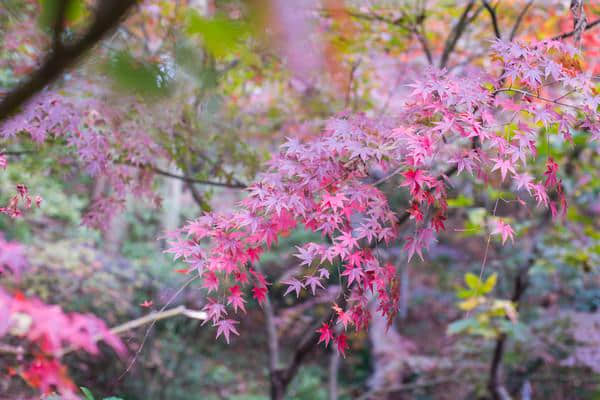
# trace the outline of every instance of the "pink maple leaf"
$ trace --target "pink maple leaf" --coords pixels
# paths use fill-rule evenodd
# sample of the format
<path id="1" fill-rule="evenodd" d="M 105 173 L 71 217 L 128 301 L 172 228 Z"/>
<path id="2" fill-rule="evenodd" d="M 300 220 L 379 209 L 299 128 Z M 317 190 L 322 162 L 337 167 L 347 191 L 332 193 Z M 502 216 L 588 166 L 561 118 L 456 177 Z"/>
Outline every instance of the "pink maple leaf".
<path id="1" fill-rule="evenodd" d="M 235 325 L 240 323 L 238 321 L 230 319 L 225 319 L 227 320 L 222 320 L 213 325 L 218 327 L 216 336 L 217 340 L 222 333 L 225 339 L 228 344 L 230 343 L 230 334 L 232 333 L 239 336 L 239 333 L 236 328 Z"/>
<path id="2" fill-rule="evenodd" d="M 320 281 L 320 278 L 315 276 L 306 276 L 305 279 L 305 283 L 304 283 L 306 287 L 310 287 L 312 294 L 315 295 L 316 289 L 318 287 L 325 289 L 324 288 Z"/>
<path id="3" fill-rule="evenodd" d="M 139 305 L 144 308 L 148 308 L 152 307 L 153 303 L 153 301 L 151 300 L 147 300 L 147 299 Z"/>
<path id="4" fill-rule="evenodd" d="M 348 286 L 353 285 L 351 284 L 355 281 L 360 284 L 360 283 L 364 277 L 364 273 L 360 267 L 352 267 L 348 265 L 346 265 L 346 267 L 345 271 L 340 275 L 345 276 L 348 278 Z"/>
<path id="5" fill-rule="evenodd" d="M 227 311 L 225 305 L 219 303 L 215 300 L 211 298 L 208 298 L 208 303 L 202 309 L 207 312 L 207 319 L 203 323 L 203 324 L 210 320 L 214 325 L 223 317 L 221 316 L 227 315 Z"/>
<path id="6" fill-rule="evenodd" d="M 506 223 L 501 219 L 500 219 L 495 222 L 495 225 L 494 230 L 490 233 L 493 234 L 500 234 L 502 238 L 502 243 L 504 244 L 509 237 L 514 244 L 514 232 L 511 226 L 507 223 Z"/>
<path id="7" fill-rule="evenodd" d="M 297 297 L 298 299 L 301 289 L 305 287 L 303 283 L 298 280 L 294 278 L 292 278 L 281 282 L 284 284 L 289 285 L 289 286 L 284 294 L 284 296 L 294 291 L 296 292 Z"/>
<path id="8" fill-rule="evenodd" d="M 491 160 L 495 162 L 495 163 L 491 171 L 493 172 L 499 169 L 501 174 L 501 175 L 503 182 L 505 178 L 508 171 L 512 172 L 514 175 L 515 171 L 513 167 L 512 162 L 512 161 L 508 159 L 505 160 L 498 158 L 494 159 Z"/>

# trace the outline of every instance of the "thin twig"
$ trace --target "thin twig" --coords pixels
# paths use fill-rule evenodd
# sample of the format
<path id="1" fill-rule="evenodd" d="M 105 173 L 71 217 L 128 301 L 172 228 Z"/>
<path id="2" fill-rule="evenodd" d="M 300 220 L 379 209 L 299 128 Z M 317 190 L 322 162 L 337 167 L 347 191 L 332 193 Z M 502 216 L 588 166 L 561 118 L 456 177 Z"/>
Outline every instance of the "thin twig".
<path id="1" fill-rule="evenodd" d="M 550 40 L 560 40 L 568 38 L 576 34 L 576 30 L 573 30 L 568 32 L 554 36 L 554 37 L 550 38 Z M 584 31 L 586 31 L 600 24 L 600 17 L 592 22 L 588 23 L 585 27 Z"/>
<path id="2" fill-rule="evenodd" d="M 524 90 L 512 88 L 502 88 L 494 91 L 493 93 L 494 95 L 501 92 L 513 92 L 520 93 L 527 96 L 539 99 L 540 100 L 552 103 L 559 105 L 573 108 L 578 109 L 582 109 L 579 106 L 558 101 L 558 99 L 551 99 L 529 92 Z"/>
<path id="3" fill-rule="evenodd" d="M 131 369 L 135 363 L 145 344 L 149 335 L 157 321 L 155 318 L 147 329 L 145 333 L 142 341 L 140 345 L 133 358 L 124 372 L 119 376 L 118 380 L 121 380 Z M 171 297 L 160 310 L 159 313 L 164 312 L 167 308 L 179 295 L 187 286 L 200 277 L 200 275 L 195 275 L 186 281 Z"/>
<path id="4" fill-rule="evenodd" d="M 184 176 L 171 173 L 154 166 L 146 164 L 138 164 L 126 163 L 124 164 L 143 169 L 148 169 L 157 174 L 168 177 L 181 180 L 188 183 L 192 183 L 199 184 L 222 187 L 234 189 L 243 189 L 247 187 L 247 185 L 243 183 L 236 181 L 232 183 L 211 181 L 192 178 L 185 175 Z"/>

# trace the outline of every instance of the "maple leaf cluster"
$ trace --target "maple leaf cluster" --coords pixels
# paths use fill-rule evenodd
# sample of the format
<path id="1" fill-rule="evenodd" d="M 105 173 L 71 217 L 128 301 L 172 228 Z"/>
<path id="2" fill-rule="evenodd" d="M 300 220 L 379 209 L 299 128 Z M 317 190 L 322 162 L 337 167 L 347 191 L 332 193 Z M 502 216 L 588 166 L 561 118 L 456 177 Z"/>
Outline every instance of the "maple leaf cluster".
<path id="1" fill-rule="evenodd" d="M 126 350 L 120 339 L 110 331 L 102 320 L 91 314 L 66 313 L 57 305 L 49 305 L 35 298 L 27 298 L 19 293 L 12 295 L 0 289 L 0 337 L 8 335 L 24 338 L 29 342 L 33 358 L 15 368 L 11 368 L 11 374 L 21 376 L 29 385 L 45 394 L 59 391 L 64 399 L 75 399 L 80 398 L 75 395 L 76 387 L 68 376 L 66 367 L 61 364 L 60 359 L 64 353 L 73 350 L 83 350 L 95 356 L 99 353 L 97 342 L 101 340 L 108 344 L 120 355 L 124 355 Z"/>
<path id="2" fill-rule="evenodd" d="M 126 195 L 130 193 L 157 201 L 157 197 L 152 190 L 153 174 L 150 169 L 138 169 L 139 166 L 152 165 L 157 158 L 164 155 L 157 143 L 145 132 L 140 131 L 140 127 L 129 120 L 123 120 L 122 115 L 124 111 L 116 109 L 95 98 L 71 98 L 53 91 L 43 91 L 27 103 L 22 111 L 3 121 L 0 127 L 0 137 L 8 140 L 23 132 L 27 133 L 34 142 L 42 143 L 50 138 L 64 139 L 68 147 L 74 150 L 77 162 L 83 165 L 86 172 L 92 176 L 103 176 L 112 190 L 109 196 L 96 198 L 84 218 L 84 224 L 103 230 L 107 230 L 112 216 L 123 207 Z M 4 213 L 14 217 L 22 215 L 17 206 L 19 198 L 14 196 L 9 205 L 0 209 Z M 6 164 L 6 156 L 0 156 L 0 167 L 4 168 Z M 26 205 L 31 206 L 31 200 L 28 199 Z M 133 110 L 140 114 L 142 110 Z M 36 197 L 36 203 L 42 200 Z"/>
<path id="3" fill-rule="evenodd" d="M 447 207 L 446 171 L 465 172 L 490 185 L 499 173 L 499 185 L 509 181 L 520 191 L 528 192 L 540 206 L 550 207 L 554 216 L 565 212 L 566 204 L 557 166 L 550 158 L 547 163 L 546 180 L 536 180 L 526 172 L 530 160 L 537 155 L 537 131 L 556 125 L 565 140 L 570 140 L 572 129 L 587 129 L 596 140 L 600 126 L 596 111 L 600 98 L 593 89 L 590 75 L 582 72 L 577 62 L 578 52 L 570 46 L 554 41 L 526 44 L 498 42 L 491 46 L 502 73 L 497 76 L 483 72 L 460 76 L 433 69 L 427 70 L 423 79 L 411 85 L 412 91 L 406 99 L 404 110 L 394 118 L 369 118 L 363 115 L 343 114 L 326 122 L 322 134 L 311 140 L 288 139 L 280 153 L 269 162 L 267 170 L 250 187 L 238 210 L 228 213 L 207 213 L 170 235 L 169 252 L 189 265 L 190 271 L 201 276 L 209 297 L 206 310 L 212 323 L 228 343 L 231 334 L 238 335 L 237 322 L 229 316 L 245 310 L 245 288 L 249 288 L 260 304 L 265 300 L 268 282 L 254 266 L 263 251 L 271 247 L 283 235 L 300 226 L 319 233 L 326 239 L 321 243 L 310 242 L 298 247 L 296 255 L 303 270 L 302 275 L 285 280 L 287 295 L 309 289 L 314 294 L 326 284 L 331 268 L 340 268 L 346 309 L 335 306 L 333 324 L 360 329 L 368 327 L 371 315 L 367 305 L 374 294 L 378 303 L 377 310 L 391 321 L 397 310 L 398 297 L 394 266 L 380 263 L 376 248 L 402 238 L 408 261 L 416 254 L 423 259 L 423 253 L 435 240 L 436 233 L 443 230 Z M 399 227 L 400 216 L 389 207 L 385 194 L 377 187 L 380 182 L 397 177 L 411 199 L 406 213 L 415 224 L 402 236 Z M 334 335 L 327 323 L 318 331 L 326 345 L 335 338 L 341 353 L 347 347 L 345 334 Z M 515 235 L 511 226 L 500 219 L 494 232 L 500 234 L 504 242 Z M 377 181 L 371 176 L 376 172 L 386 177 Z M 550 191 L 554 191 L 558 200 L 551 200 Z"/>
<path id="4" fill-rule="evenodd" d="M 64 399 L 79 399 L 75 394 L 77 389 L 69 377 L 67 369 L 61 362 L 61 358 L 67 351 L 82 350 L 96 356 L 99 352 L 97 344 L 101 339 L 121 355 L 125 354 L 125 347 L 119 338 L 109 330 L 104 322 L 92 314 L 66 313 L 57 305 L 49 305 L 36 298 L 27 298 L 21 293 L 11 294 L 0 288 L 0 338 L 7 336 L 19 337 L 27 341 L 27 359 L 18 366 L 10 369 L 9 374 L 21 376 L 32 387 L 46 394 L 59 390 Z M 17 242 L 8 241 L 0 236 L 0 273 L 4 274 L 9 271 L 18 276 L 28 264 L 25 254 L 25 246 Z"/>
<path id="5" fill-rule="evenodd" d="M 12 196 L 7 205 L 3 207 L 0 207 L 0 213 L 8 216 L 12 218 L 18 218 L 22 216 L 23 212 L 19 205 L 22 204 L 22 207 L 27 210 L 31 209 L 33 202 L 38 208 L 41 206 L 42 200 L 41 196 L 37 195 L 32 198 L 27 187 L 22 184 L 16 184 L 16 194 Z"/>

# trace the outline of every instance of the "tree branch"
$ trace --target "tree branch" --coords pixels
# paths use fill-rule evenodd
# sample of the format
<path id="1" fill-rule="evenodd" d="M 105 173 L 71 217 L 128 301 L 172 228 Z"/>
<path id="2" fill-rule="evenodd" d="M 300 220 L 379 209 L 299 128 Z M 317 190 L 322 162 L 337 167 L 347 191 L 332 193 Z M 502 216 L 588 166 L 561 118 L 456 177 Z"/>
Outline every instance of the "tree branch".
<path id="1" fill-rule="evenodd" d="M 550 99 L 524 90 L 511 88 L 501 88 L 494 91 L 493 95 L 503 92 L 512 92 L 519 93 L 525 96 L 536 98 L 540 100 L 559 105 L 576 109 L 580 109 L 581 107 L 571 104 L 561 102 L 557 99 Z"/>
<path id="2" fill-rule="evenodd" d="M 567 32 L 550 38 L 550 40 L 560 40 L 568 38 L 576 34 L 577 33 L 576 29 L 571 31 Z M 582 31 L 586 31 L 600 24 L 600 17 L 592 22 L 588 23 Z"/>
<path id="3" fill-rule="evenodd" d="M 452 53 L 455 48 L 457 43 L 469 22 L 468 15 L 475 4 L 475 0 L 470 0 L 460 17 L 459 20 L 452 30 L 446 41 L 442 55 L 440 61 L 440 68 L 444 68 L 447 64 L 451 53 Z M 477 15 L 478 11 L 474 14 Z"/>
<path id="4" fill-rule="evenodd" d="M 585 29 L 587 24 L 587 20 L 584 8 L 583 7 L 583 0 L 571 0 L 570 9 L 573 16 L 573 25 L 574 41 L 576 46 L 579 46 L 581 42 L 581 38 L 582 34 Z"/>
<path id="5" fill-rule="evenodd" d="M 496 11 L 495 7 L 493 7 L 489 4 L 487 0 L 482 0 L 482 2 L 489 14 L 491 19 L 494 32 L 495 36 L 497 39 L 501 39 L 501 34 L 498 23 Z"/>
<path id="6" fill-rule="evenodd" d="M 88 50 L 101 40 L 103 36 L 115 28 L 131 7 L 136 4 L 137 0 L 103 0 L 98 7 L 94 20 L 85 34 L 73 44 L 61 44 L 59 50 L 55 49 L 51 51 L 41 67 L 29 76 L 28 80 L 18 86 L 7 94 L 0 103 L 0 121 L 17 111 L 19 108 L 45 87 L 56 80 L 65 70 L 72 65 Z M 58 31 L 62 32 L 62 28 L 56 29 L 58 21 L 55 26 L 55 36 Z M 55 44 L 57 39 L 61 39 L 55 37 Z M 58 18 L 62 18 L 59 13 Z"/>
<path id="7" fill-rule="evenodd" d="M 162 320 L 174 317 L 179 315 L 183 315 L 189 318 L 204 320 L 208 317 L 205 312 L 186 308 L 183 304 L 176 307 L 169 309 L 152 313 L 116 326 L 110 329 L 109 332 L 116 335 L 120 335 L 124 333 L 142 326 Z M 22 355 L 26 353 L 24 348 L 20 346 L 16 347 L 3 344 L 0 344 L 0 353 Z M 61 357 L 76 350 L 76 347 L 67 347 L 59 353 Z M 101 341 L 103 339 L 103 335 L 97 335 L 91 339 L 95 342 Z"/>
<path id="8" fill-rule="evenodd" d="M 53 41 L 52 48 L 55 53 L 60 53 L 62 50 L 62 43 L 61 36 L 63 32 L 64 28 L 65 16 L 68 3 L 69 0 L 60 0 L 57 9 L 57 13 L 54 25 L 53 32 Z"/>
<path id="9" fill-rule="evenodd" d="M 508 392 L 501 382 L 500 371 L 507 338 L 506 333 L 501 333 L 498 338 L 495 345 L 493 356 L 490 368 L 488 383 L 488 388 L 494 400 L 505 400 L 510 399 Z M 512 303 L 517 303 L 516 307 L 518 308 L 518 303 L 527 288 L 529 284 L 527 277 L 529 270 L 535 262 L 537 252 L 537 245 L 525 265 L 520 267 L 514 282 L 514 287 L 511 299 Z"/>
<path id="10" fill-rule="evenodd" d="M 530 0 L 524 7 L 521 11 L 516 20 L 511 30 L 509 37 L 509 41 L 512 41 L 516 35 L 525 15 L 529 9 L 533 4 L 534 0 Z"/>
<path id="11" fill-rule="evenodd" d="M 207 314 L 203 311 L 199 311 L 186 308 L 183 304 L 176 307 L 162 311 L 152 313 L 147 315 L 127 322 L 114 327 L 110 329 L 110 332 L 116 335 L 119 335 L 123 333 L 145 325 L 165 319 L 171 318 L 175 316 L 182 315 L 186 316 L 190 318 L 199 319 L 203 320 L 207 318 Z M 102 339 L 99 336 L 97 340 Z"/>
<path id="12" fill-rule="evenodd" d="M 237 181 L 233 183 L 219 182 L 204 180 L 196 179 L 185 176 L 177 175 L 150 165 L 144 165 L 139 165 L 139 168 L 144 169 L 149 169 L 155 173 L 164 176 L 172 178 L 181 180 L 188 183 L 193 183 L 207 185 L 223 187 L 235 189 L 243 189 L 247 187 L 247 185 Z"/>

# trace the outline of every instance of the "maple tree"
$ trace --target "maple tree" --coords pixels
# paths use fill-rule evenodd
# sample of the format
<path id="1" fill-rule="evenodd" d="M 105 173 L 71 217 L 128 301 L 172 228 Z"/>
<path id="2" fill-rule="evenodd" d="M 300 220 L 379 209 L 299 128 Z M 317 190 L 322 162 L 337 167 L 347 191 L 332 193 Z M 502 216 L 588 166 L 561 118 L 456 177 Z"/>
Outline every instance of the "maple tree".
<path id="1" fill-rule="evenodd" d="M 133 195 L 159 208 L 162 201 L 156 189 L 157 176 L 182 180 L 203 213 L 180 228 L 166 231 L 167 253 L 186 265 L 180 272 L 202 283 L 203 318 L 228 345 L 244 334 L 243 316 L 257 303 L 266 313 L 270 350 L 271 397 L 281 399 L 313 344 L 332 345 L 343 358 L 352 352 L 351 330 L 366 331 L 382 317 L 388 329 L 393 326 L 402 303 L 401 277 L 396 264 L 423 261 L 448 228 L 457 204 L 454 177 L 473 183 L 472 196 L 493 191 L 494 205 L 468 215 L 470 225 L 488 237 L 479 273 L 466 275 L 459 308 L 467 313 L 447 327 L 450 334 L 479 335 L 496 341 L 487 387 L 493 399 L 503 398 L 505 390 L 499 371 L 507 338 L 518 326 L 518 307 L 533 260 L 517 276 L 511 300 L 491 297 L 497 275 L 483 279 L 493 235 L 505 246 L 514 246 L 539 228 L 524 225 L 498 209 L 501 201 L 532 221 L 567 218 L 574 194 L 587 184 L 582 180 L 572 184 L 572 163 L 558 149 L 598 146 L 600 127 L 594 53 L 588 51 L 598 21 L 589 19 L 598 5 L 573 0 L 569 12 L 556 18 L 559 29 L 541 37 L 517 36 L 533 1 L 520 8 L 467 0 L 448 17 L 441 11 L 375 8 L 333 1 L 307 2 L 306 9 L 275 0 L 263 15 L 250 2 L 223 6 L 229 17 L 200 15 L 187 1 L 181 7 L 158 2 L 108 1 L 71 1 L 22 2 L 24 20 L 8 17 L 2 23 L 38 38 L 36 50 L 7 61 L 13 81 L 0 101 L 0 137 L 12 147 L 0 156 L 1 169 L 11 168 L 17 157 L 45 146 L 61 154 L 58 164 L 75 169 L 99 182 L 81 221 L 108 236 Z M 97 317 L 67 312 L 27 296 L 1 291 L 0 306 L 8 323 L 0 332 L 27 339 L 33 358 L 13 373 L 45 394 L 57 389 L 64 397 L 75 397 L 75 387 L 61 361 L 64 352 L 79 349 L 95 355 L 100 337 L 122 355 L 125 349 L 115 334 Z M 259 129 L 248 134 L 248 141 L 221 139 L 218 133 L 198 145 L 194 133 L 201 130 L 234 132 L 248 120 L 263 126 L 287 88 L 271 99 L 257 88 L 268 83 L 264 77 L 233 71 L 240 62 L 276 75 L 288 70 L 301 100 L 288 99 L 295 120 L 277 125 L 279 150 L 273 150 L 260 174 L 257 154 L 246 149 L 259 138 Z M 322 296 L 335 284 L 328 312 L 299 345 L 287 367 L 279 365 L 271 289 L 282 285 L 282 297 Z M 387 46 L 392 31 L 406 38 L 401 50 L 390 50 L 386 56 L 420 60 L 400 96 L 384 95 L 385 90 L 360 87 L 363 81 L 374 82 L 373 71 L 350 59 L 370 47 Z M 123 50 L 98 50 L 118 84 L 128 87 L 134 95 L 128 97 L 91 74 L 95 66 L 73 67 L 85 52 L 122 24 L 125 38 L 135 37 L 134 57 Z M 294 247 L 295 268 L 276 282 L 263 269 L 264 256 L 299 229 L 313 235 Z M 44 198 L 31 185 L 21 182 L 1 213 L 12 219 L 26 218 L 28 212 L 43 211 Z M 26 264 L 20 245 L 0 238 L 0 273 L 20 275 Z M 245 190 L 245 194 L 232 210 L 211 211 L 211 193 L 199 191 L 196 185 Z M 174 60 L 183 66 L 184 75 L 202 75 L 201 84 L 176 87 Z M 218 92 L 224 81 L 232 101 L 212 119 L 201 111 L 223 101 Z M 176 24 L 184 24 L 190 46 L 175 46 L 169 38 Z M 196 44 L 206 49 L 199 57 L 207 68 L 199 73 L 186 59 Z M 488 35 L 473 48 L 462 48 L 461 36 L 468 31 L 478 37 Z M 361 32 L 362 23 L 382 23 L 385 27 L 377 36 Z M 218 119 L 241 110 L 252 110 L 228 127 Z M 386 249 L 401 246 L 395 264 L 386 257 Z M 20 47 L 25 36 L 5 40 L 11 49 Z M 274 55 L 260 48 L 275 37 Z M 337 109 L 324 107 L 330 97 L 343 106 Z M 176 100 L 161 101 L 171 90 L 180 94 Z M 489 24 L 474 23 L 482 12 L 489 17 Z M 136 362 L 154 319 L 128 369 Z M 146 297 L 138 306 L 152 309 L 154 302 Z M 508 21 L 513 23 L 509 36 L 501 31 Z M 457 56 L 468 59 L 465 67 L 454 63 Z M 187 309 L 172 315 L 200 316 Z M 56 84 L 66 70 L 74 76 Z M 357 37 L 350 45 L 339 45 L 352 35 Z M 400 210 L 391 195 L 402 196 Z M 256 111 L 251 107 L 263 101 L 267 106 Z M 205 12 L 210 15 L 216 7 L 211 1 Z M 579 353 L 568 362 L 586 359 Z M 41 30 L 34 21 L 41 13 Z"/>

